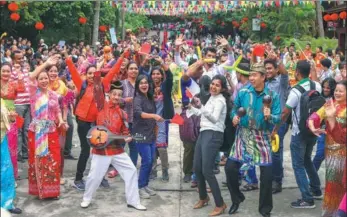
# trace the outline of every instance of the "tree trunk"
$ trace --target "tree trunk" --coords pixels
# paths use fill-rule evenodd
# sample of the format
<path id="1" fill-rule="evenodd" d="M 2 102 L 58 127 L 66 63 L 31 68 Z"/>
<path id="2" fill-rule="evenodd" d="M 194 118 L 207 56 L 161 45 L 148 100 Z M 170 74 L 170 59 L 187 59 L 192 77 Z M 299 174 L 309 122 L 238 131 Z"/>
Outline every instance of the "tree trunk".
<path id="1" fill-rule="evenodd" d="M 320 37 L 324 37 L 324 27 L 323 25 L 322 10 L 320 1 L 316 1 L 316 14 L 318 25 L 318 36 Z"/>
<path id="2" fill-rule="evenodd" d="M 92 45 L 95 50 L 96 48 L 96 43 L 98 40 L 99 28 L 99 24 L 100 10 L 101 4 L 100 0 L 97 0 L 95 3 L 94 13 L 93 24 L 93 30 Z"/>
<path id="3" fill-rule="evenodd" d="M 121 10 L 122 10 L 122 40 L 126 39 L 125 38 L 125 9 L 123 6 Z"/>

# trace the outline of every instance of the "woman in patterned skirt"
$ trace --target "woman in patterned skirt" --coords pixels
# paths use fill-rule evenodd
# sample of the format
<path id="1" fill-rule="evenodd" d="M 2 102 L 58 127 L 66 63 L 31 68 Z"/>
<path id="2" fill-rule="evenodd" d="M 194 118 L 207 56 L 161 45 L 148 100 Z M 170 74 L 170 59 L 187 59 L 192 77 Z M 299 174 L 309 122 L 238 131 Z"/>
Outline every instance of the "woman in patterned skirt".
<path id="1" fill-rule="evenodd" d="M 326 171 L 326 183 L 324 199 L 322 206 L 323 213 L 322 214 L 323 217 L 330 217 L 334 216 L 338 209 L 340 203 L 346 192 L 346 188 L 344 184 L 344 179 L 343 179 L 346 166 L 346 89 L 346 81 L 342 81 L 337 84 L 334 94 L 335 100 L 336 101 L 328 100 L 325 105 L 316 112 L 311 115 L 308 121 L 308 125 L 312 132 L 317 135 L 325 132 L 324 130 L 320 129 L 320 125 L 323 120 L 326 120 L 326 139 L 325 149 Z"/>
<path id="2" fill-rule="evenodd" d="M 61 162 L 59 138 L 57 128 L 63 127 L 67 128 L 67 124 L 63 121 L 57 95 L 48 89 L 49 83 L 48 73 L 44 69 L 57 63 L 58 58 L 55 56 L 50 58 L 43 64 L 36 68 L 30 75 L 31 82 L 30 85 L 31 109 L 32 121 L 29 127 L 29 169 L 28 173 L 29 185 L 29 194 L 36 195 L 41 199 L 48 198 L 59 198 L 60 192 L 60 166 Z"/>

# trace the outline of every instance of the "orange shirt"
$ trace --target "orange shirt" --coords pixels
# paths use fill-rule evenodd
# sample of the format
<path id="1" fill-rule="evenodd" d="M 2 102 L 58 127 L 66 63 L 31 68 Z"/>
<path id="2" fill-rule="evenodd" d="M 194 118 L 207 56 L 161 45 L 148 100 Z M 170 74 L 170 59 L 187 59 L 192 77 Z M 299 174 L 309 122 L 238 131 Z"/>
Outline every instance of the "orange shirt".
<path id="1" fill-rule="evenodd" d="M 127 116 L 125 112 L 126 111 L 121 110 L 119 106 L 108 102 L 109 103 L 105 103 L 104 108 L 98 113 L 96 122 L 98 126 L 99 125 L 104 126 L 113 133 L 117 135 L 129 135 L 129 131 L 124 122 L 125 121 L 127 121 Z M 120 154 L 124 152 L 124 148 L 120 145 L 125 141 L 115 140 L 106 147 L 107 148 L 101 149 L 97 149 L 93 148 L 92 151 L 93 154 L 103 155 L 107 155 L 108 156 Z"/>
<path id="2" fill-rule="evenodd" d="M 322 66 L 320 62 L 322 60 L 326 58 L 326 56 L 322 53 L 317 53 L 315 59 L 315 63 L 317 68 L 321 68 Z"/>
<path id="3" fill-rule="evenodd" d="M 306 58 L 309 58 L 311 56 L 312 52 L 311 50 L 307 50 L 305 49 L 302 53 L 301 51 L 300 58 L 298 59 L 302 60 L 306 60 Z"/>
<path id="4" fill-rule="evenodd" d="M 84 94 L 78 103 L 76 108 L 75 115 L 81 120 L 87 122 L 95 122 L 97 117 L 98 111 L 94 98 L 94 85 L 88 83 L 87 87 Z M 72 79 L 77 89 L 79 94 L 82 88 L 83 81 L 74 64 L 73 63 L 71 58 L 66 59 L 66 63 L 70 71 Z M 120 57 L 110 71 L 104 78 L 102 82 L 103 86 L 105 87 L 109 86 L 114 76 L 116 76 L 119 74 L 121 65 L 123 61 L 123 57 Z"/>

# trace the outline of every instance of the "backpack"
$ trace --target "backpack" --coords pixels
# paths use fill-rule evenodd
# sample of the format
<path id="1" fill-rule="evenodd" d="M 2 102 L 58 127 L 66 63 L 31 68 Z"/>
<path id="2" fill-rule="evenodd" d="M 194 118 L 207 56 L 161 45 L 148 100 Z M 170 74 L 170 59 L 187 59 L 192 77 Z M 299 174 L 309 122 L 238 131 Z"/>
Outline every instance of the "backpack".
<path id="1" fill-rule="evenodd" d="M 293 112 L 299 127 L 300 133 L 303 137 L 304 138 L 315 138 L 316 136 L 312 133 L 308 127 L 307 128 L 306 121 L 310 118 L 311 114 L 319 110 L 325 103 L 326 102 L 324 97 L 316 90 L 316 86 L 314 82 L 310 81 L 310 90 L 306 91 L 302 86 L 298 85 L 297 84 L 294 88 L 298 90 L 302 94 L 300 100 L 300 120 L 298 120 L 297 116 L 294 108 Z"/>
<path id="2" fill-rule="evenodd" d="M 179 125 L 179 132 L 180 138 L 182 142 L 186 142 L 195 143 L 197 140 L 199 135 L 200 125 L 200 117 L 194 115 L 189 118 L 186 115 L 186 110 L 188 109 L 182 109 L 182 112 L 180 116 L 184 119 L 184 121 L 183 125 Z"/>

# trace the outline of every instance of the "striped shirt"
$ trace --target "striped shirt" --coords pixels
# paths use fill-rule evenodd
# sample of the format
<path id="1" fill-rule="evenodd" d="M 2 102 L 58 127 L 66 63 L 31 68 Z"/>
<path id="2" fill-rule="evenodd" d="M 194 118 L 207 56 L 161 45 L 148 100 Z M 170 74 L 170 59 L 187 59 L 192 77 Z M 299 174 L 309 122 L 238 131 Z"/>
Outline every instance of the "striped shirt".
<path id="1" fill-rule="evenodd" d="M 30 104 L 30 100 L 29 85 L 29 73 L 28 71 L 24 69 L 22 73 L 23 73 L 23 79 L 25 88 L 23 92 L 18 93 L 16 98 L 14 102 L 15 105 L 25 105 Z M 11 80 L 16 81 L 18 81 L 18 73 L 13 69 L 12 68 L 11 79 Z"/>

